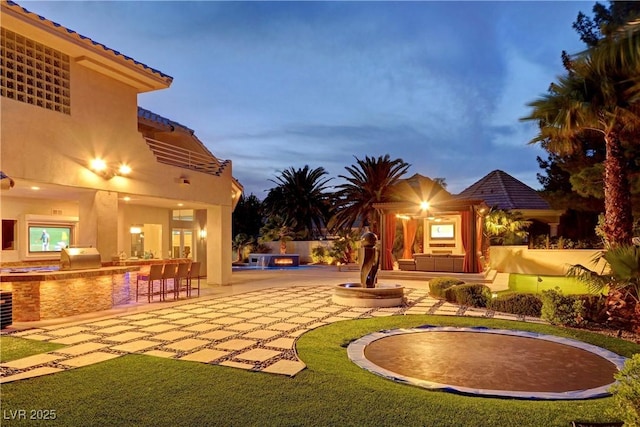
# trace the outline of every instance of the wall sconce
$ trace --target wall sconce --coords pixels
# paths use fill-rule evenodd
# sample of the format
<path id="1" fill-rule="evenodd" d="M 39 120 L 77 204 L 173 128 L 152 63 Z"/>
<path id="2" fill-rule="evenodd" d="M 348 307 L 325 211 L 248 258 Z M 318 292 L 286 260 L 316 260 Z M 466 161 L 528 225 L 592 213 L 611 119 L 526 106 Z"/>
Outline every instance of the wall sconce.
<path id="1" fill-rule="evenodd" d="M 100 158 L 95 158 L 90 161 L 90 169 L 102 177 L 106 180 L 109 180 L 115 176 L 125 176 L 131 173 L 132 170 L 131 167 L 126 164 L 122 164 L 115 168 L 108 165 L 106 161 Z"/>
<path id="2" fill-rule="evenodd" d="M 201 240 L 205 240 L 207 236 L 207 232 L 206 229 L 201 229 L 199 232 L 200 241 Z"/>

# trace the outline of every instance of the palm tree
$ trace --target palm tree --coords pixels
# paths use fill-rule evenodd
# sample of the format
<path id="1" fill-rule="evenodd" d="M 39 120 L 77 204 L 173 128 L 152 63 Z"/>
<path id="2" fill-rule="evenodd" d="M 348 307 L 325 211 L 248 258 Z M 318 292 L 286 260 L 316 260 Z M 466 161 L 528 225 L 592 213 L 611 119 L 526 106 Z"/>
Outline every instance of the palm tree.
<path id="1" fill-rule="evenodd" d="M 260 230 L 261 233 L 260 242 L 271 241 L 279 241 L 280 245 L 280 254 L 286 254 L 286 245 L 288 241 L 294 240 L 296 234 L 293 229 L 289 226 L 290 222 L 287 218 L 277 215 L 271 215 L 268 219 L 266 224 Z"/>
<path id="2" fill-rule="evenodd" d="M 485 216 L 484 228 L 485 236 L 490 243 L 501 245 L 506 243 L 512 245 L 514 241 L 525 239 L 527 235 L 526 229 L 531 225 L 531 221 L 527 221 L 523 219 L 521 213 L 492 208 L 489 213 Z"/>
<path id="3" fill-rule="evenodd" d="M 295 233 L 306 238 L 310 238 L 322 235 L 322 230 L 329 215 L 330 204 L 326 184 L 331 180 L 323 177 L 328 174 L 325 169 L 321 167 L 311 170 L 307 164 L 303 168 L 297 169 L 291 168 L 283 171 L 281 175 L 274 180 L 270 180 L 278 186 L 271 189 L 263 202 L 264 214 L 268 217 L 278 215 L 289 220 L 287 224 Z"/>
<path id="4" fill-rule="evenodd" d="M 243 252 L 245 248 L 255 243 L 254 238 L 244 233 L 240 233 L 235 236 L 232 242 L 232 247 L 236 252 L 237 256 L 237 260 L 234 262 L 242 262 L 244 257 Z"/>
<path id="5" fill-rule="evenodd" d="M 548 94 L 528 105 L 533 108 L 532 114 L 520 120 L 536 120 L 540 126 L 540 133 L 530 143 L 540 142 L 551 152 L 569 154 L 577 148 L 580 137 L 588 133 L 600 135 L 605 147 L 604 173 L 605 231 L 609 245 L 613 247 L 631 243 L 633 221 L 630 188 L 623 146 L 623 141 L 633 136 L 640 126 L 637 100 L 640 93 L 640 25 L 627 27 L 625 32 L 601 40 L 597 46 L 577 56 L 572 63 L 570 72 L 552 85 Z"/>
<path id="6" fill-rule="evenodd" d="M 378 234 L 379 216 L 372 204 L 389 201 L 389 188 L 396 183 L 407 171 L 410 165 L 400 159 L 391 160 L 387 154 L 376 158 L 366 156 L 364 160 L 356 158 L 356 164 L 345 168 L 350 176 L 338 175 L 348 182 L 336 186 L 335 214 L 332 219 L 330 225 L 332 229 L 351 229 L 360 219 L 364 227 L 369 227 L 372 232 Z"/>

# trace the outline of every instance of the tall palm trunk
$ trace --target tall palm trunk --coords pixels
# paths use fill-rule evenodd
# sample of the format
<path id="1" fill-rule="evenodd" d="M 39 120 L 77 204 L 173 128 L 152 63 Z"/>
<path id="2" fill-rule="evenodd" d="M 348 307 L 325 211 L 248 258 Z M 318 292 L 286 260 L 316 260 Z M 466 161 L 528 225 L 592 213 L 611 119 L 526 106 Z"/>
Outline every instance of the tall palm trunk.
<path id="1" fill-rule="evenodd" d="M 630 187 L 627 175 L 626 168 L 624 164 L 625 160 L 622 146 L 617 132 L 613 131 L 604 136 L 606 152 L 604 186 L 605 216 L 605 222 L 604 231 L 607 237 L 608 242 L 611 247 L 616 247 L 627 244 L 631 244 L 632 236 L 632 226 L 633 222 L 631 201 L 629 197 L 630 193 Z"/>

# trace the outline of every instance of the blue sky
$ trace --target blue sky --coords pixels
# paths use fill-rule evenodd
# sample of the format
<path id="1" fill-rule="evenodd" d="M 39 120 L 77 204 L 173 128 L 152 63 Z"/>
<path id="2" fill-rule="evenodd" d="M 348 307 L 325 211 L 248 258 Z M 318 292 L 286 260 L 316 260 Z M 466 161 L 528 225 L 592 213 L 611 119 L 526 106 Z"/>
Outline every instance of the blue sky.
<path id="1" fill-rule="evenodd" d="M 170 89 L 139 95 L 139 105 L 191 128 L 218 158 L 233 160 L 233 174 L 249 192 L 263 199 L 280 172 L 291 167 L 325 167 L 334 186 L 343 182 L 339 177 L 358 157 L 388 155 L 410 163 L 409 173 L 445 178 L 450 192 L 456 194 L 490 172 L 498 168 L 538 189 L 536 156 L 547 156 L 539 147 L 526 144 L 536 133 L 536 125 L 517 120 L 528 113 L 527 103 L 542 95 L 562 71 L 560 56 L 562 49 L 572 54 L 585 49 L 572 27 L 579 10 L 589 15 L 595 2 L 514 1 L 376 2 L 176 2 L 18 1 L 22 6 L 175 78 Z"/>

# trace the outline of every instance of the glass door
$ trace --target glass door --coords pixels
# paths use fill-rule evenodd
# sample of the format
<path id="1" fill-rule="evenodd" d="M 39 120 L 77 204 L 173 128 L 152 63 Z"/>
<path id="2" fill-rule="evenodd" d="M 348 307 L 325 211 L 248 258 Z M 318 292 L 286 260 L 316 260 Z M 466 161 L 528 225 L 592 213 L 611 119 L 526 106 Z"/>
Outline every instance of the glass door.
<path id="1" fill-rule="evenodd" d="M 175 229 L 175 227 L 172 231 L 172 258 L 184 258 L 193 259 L 193 230 L 189 229 Z"/>

